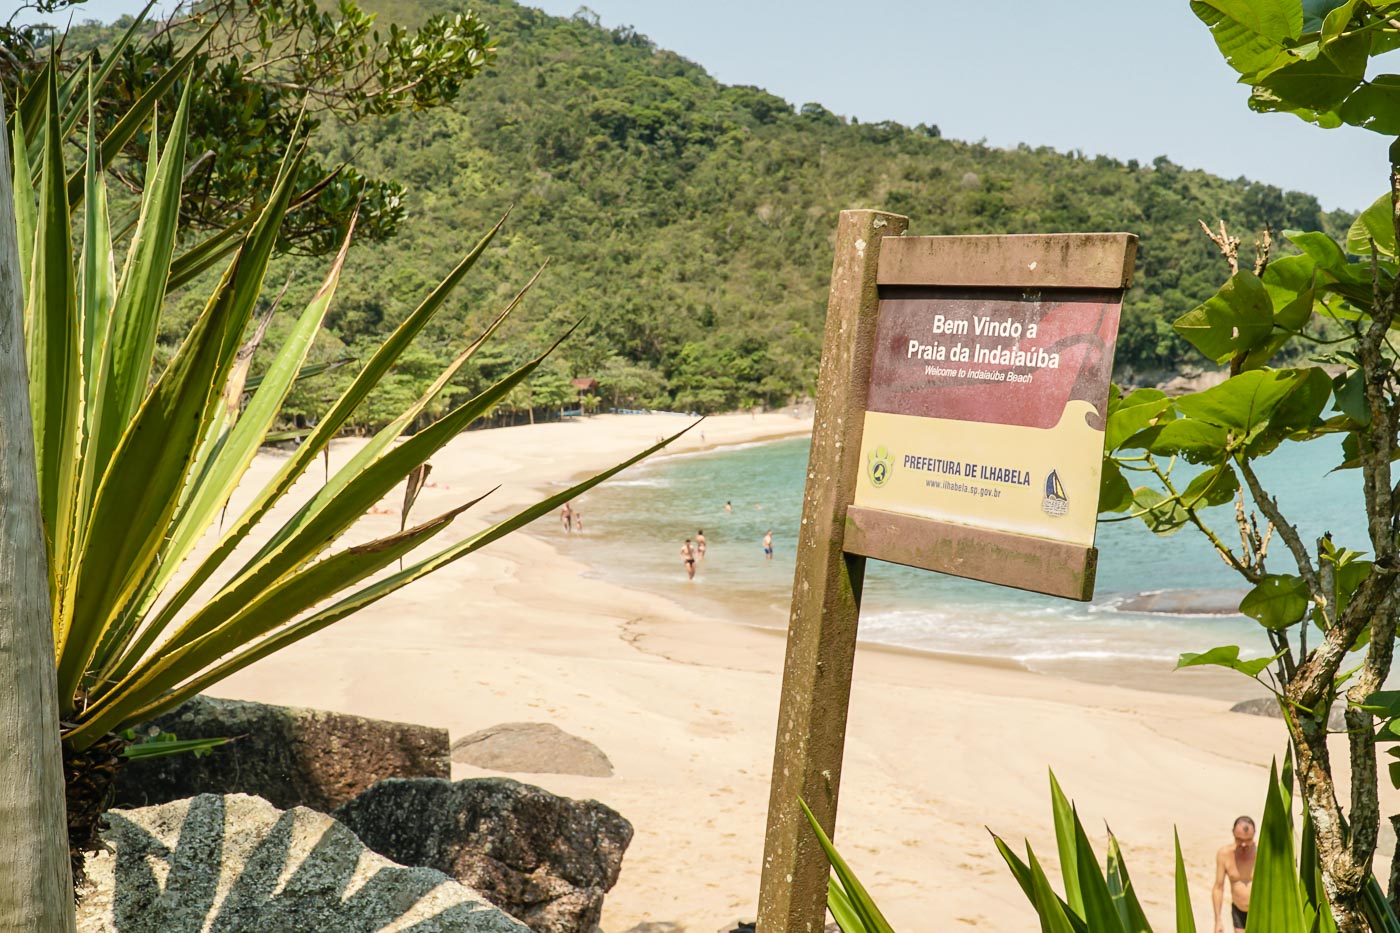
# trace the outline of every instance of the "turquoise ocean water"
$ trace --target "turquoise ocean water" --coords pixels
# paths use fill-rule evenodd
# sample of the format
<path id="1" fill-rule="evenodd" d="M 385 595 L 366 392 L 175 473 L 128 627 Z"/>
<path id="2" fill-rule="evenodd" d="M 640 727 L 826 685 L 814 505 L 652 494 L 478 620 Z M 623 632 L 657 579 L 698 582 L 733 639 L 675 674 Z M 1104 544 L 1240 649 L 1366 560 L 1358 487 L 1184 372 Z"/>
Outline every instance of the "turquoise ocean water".
<path id="1" fill-rule="evenodd" d="M 1097 681 L 1192 690 L 1187 671 L 1159 684 L 1182 651 L 1201 651 L 1218 644 L 1239 644 L 1249 656 L 1265 653 L 1269 645 L 1258 624 L 1232 611 L 1246 588 L 1193 528 L 1159 539 L 1135 521 L 1099 524 L 1096 544 L 1100 550 L 1097 595 L 1091 603 L 1078 603 L 872 561 L 868 564 L 860 630 L 863 639 L 948 654 L 1011 663 L 1034 670 Z M 584 533 L 565 537 L 555 524 L 536 527 L 601 578 L 657 593 L 723 621 L 779 626 L 786 625 L 809 444 L 805 438 L 653 460 L 594 491 L 577 504 L 584 515 Z M 1340 443 L 1327 441 L 1287 446 L 1258 469 L 1308 542 L 1330 530 L 1338 543 L 1366 551 L 1359 472 L 1326 472 L 1340 462 Z M 682 542 L 702 528 L 710 546 L 694 581 L 687 582 L 678 551 Z M 1213 510 L 1213 526 L 1223 540 L 1238 545 L 1232 506 Z M 1281 540 L 1273 540 L 1269 570 L 1287 573 L 1293 566 Z M 765 561 L 760 541 L 771 527 L 775 543 L 775 559 Z"/>

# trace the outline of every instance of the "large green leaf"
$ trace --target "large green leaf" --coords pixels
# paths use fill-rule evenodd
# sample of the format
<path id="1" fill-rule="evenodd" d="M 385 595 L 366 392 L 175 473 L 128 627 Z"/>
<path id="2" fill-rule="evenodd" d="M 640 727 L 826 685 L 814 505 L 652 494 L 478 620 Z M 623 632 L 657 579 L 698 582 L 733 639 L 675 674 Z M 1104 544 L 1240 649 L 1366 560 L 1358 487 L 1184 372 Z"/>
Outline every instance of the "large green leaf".
<path id="1" fill-rule="evenodd" d="M 1165 413 L 1170 406 L 1170 398 L 1161 390 L 1153 388 L 1141 388 L 1111 403 L 1105 433 L 1105 450 L 1113 451 L 1138 432 L 1146 428 Z"/>
<path id="2" fill-rule="evenodd" d="M 259 210 L 254 209 L 234 220 L 216 234 L 206 238 L 175 259 L 172 263 L 166 290 L 172 291 L 184 286 L 238 248 L 247 231 L 259 216 Z"/>
<path id="3" fill-rule="evenodd" d="M 1370 49 L 1370 33 L 1356 33 L 1320 43 L 1317 54 L 1310 58 L 1301 58 L 1274 70 L 1260 81 L 1259 86 L 1271 92 L 1290 109 L 1297 108 L 1326 111 L 1340 107 L 1365 76 Z M 1342 117 L 1347 119 L 1343 108 Z"/>
<path id="4" fill-rule="evenodd" d="M 1233 276 L 1216 294 L 1201 305 L 1177 319 L 1173 326 L 1174 330 L 1212 361 L 1222 363 L 1265 342 L 1272 334 L 1274 319 L 1273 304 L 1260 278 L 1248 271 L 1240 271 Z"/>
<path id="5" fill-rule="evenodd" d="M 1269 787 L 1260 828 L 1246 933 L 1275 933 L 1279 931 L 1305 930 L 1300 886 L 1294 855 L 1294 843 L 1290 819 L 1279 788 L 1277 764 L 1271 766 Z"/>
<path id="6" fill-rule="evenodd" d="M 1177 497 L 1169 497 L 1157 490 L 1147 487 L 1140 487 L 1134 491 L 1133 510 L 1154 534 L 1165 537 L 1176 533 L 1190 521 L 1190 516 Z"/>
<path id="7" fill-rule="evenodd" d="M 1269 66 L 1287 42 L 1299 36 L 1303 26 L 1302 10 L 1296 0 L 1191 0 L 1191 9 L 1210 29 L 1225 60 L 1241 75 L 1249 76 Z"/>
<path id="8" fill-rule="evenodd" d="M 1311 605 L 1308 589 L 1301 577 L 1295 575 L 1277 574 L 1268 574 L 1244 597 L 1239 606 L 1240 612 L 1254 619 L 1267 629 L 1282 629 L 1303 619 Z"/>
<path id="9" fill-rule="evenodd" d="M 1389 136 L 1400 134 L 1400 75 L 1381 74 L 1362 84 L 1349 96 L 1339 110 L 1339 116 L 1343 122 Z M 1393 246 L 1393 233 L 1391 240 Z"/>
<path id="10" fill-rule="evenodd" d="M 1361 286 L 1369 291 L 1371 272 L 1369 266 L 1349 261 L 1343 248 L 1328 234 L 1318 231 L 1285 231 L 1286 238 L 1315 261 L 1317 267 L 1335 278 L 1339 283 Z"/>
<path id="11" fill-rule="evenodd" d="M 1212 469 L 1204 471 L 1193 478 L 1181 494 L 1181 500 L 1184 507 L 1200 509 L 1205 507 L 1222 505 L 1233 500 L 1240 487 L 1238 479 L 1233 468 L 1227 460 Z"/>
<path id="12" fill-rule="evenodd" d="M 1354 7 L 1357 0 L 1302 0 L 1303 19 L 1302 30 L 1303 34 L 1323 31 L 1324 23 L 1330 20 L 1335 22 L 1339 9 L 1343 15 Z"/>
<path id="13" fill-rule="evenodd" d="M 1335 408 L 1362 426 L 1370 425 L 1371 413 L 1365 394 L 1365 372 L 1358 368 L 1347 373 L 1339 375 L 1334 383 L 1335 395 Z"/>
<path id="14" fill-rule="evenodd" d="M 58 49 L 49 57 L 40 71 L 21 97 L 14 111 L 16 123 L 15 129 L 24 129 L 16 140 L 14 155 L 17 164 L 20 160 L 19 153 L 23 150 L 26 154 L 24 161 L 37 168 L 43 146 L 42 131 L 47 103 L 47 95 L 51 73 L 58 65 Z M 19 138 L 24 140 L 23 146 L 19 144 Z"/>
<path id="15" fill-rule="evenodd" d="M 1272 370 L 1255 370 L 1241 373 L 1214 387 L 1178 398 L 1174 405 L 1183 416 L 1227 429 L 1237 441 L 1277 442 L 1281 434 L 1310 424 L 1323 409 L 1331 393 L 1331 381 L 1318 366 L 1306 369 Z M 1265 436 L 1275 419 L 1274 430 Z"/>
<path id="16" fill-rule="evenodd" d="M 1154 454 L 1166 456 L 1182 456 L 1191 463 L 1220 463 L 1230 448 L 1231 439 L 1225 427 L 1184 417 L 1145 429 L 1125 442 L 1124 448 L 1142 448 Z"/>
<path id="17" fill-rule="evenodd" d="M 1317 294 L 1311 278 L 1307 287 L 1296 293 L 1289 295 L 1277 289 L 1270 290 L 1270 298 L 1275 302 L 1274 329 L 1269 339 L 1251 349 L 1245 356 L 1240 368 L 1245 371 L 1265 367 L 1280 349 L 1299 334 L 1312 318 L 1317 300 Z"/>
<path id="18" fill-rule="evenodd" d="M 1374 203 L 1359 215 L 1348 230 L 1346 242 L 1347 251 L 1360 256 L 1370 256 L 1372 241 L 1380 254 L 1392 258 L 1396 256 L 1396 238 L 1394 229 L 1392 195 L 1388 192 L 1379 197 Z"/>
<path id="19" fill-rule="evenodd" d="M 1242 455 L 1251 459 L 1269 455 L 1285 438 L 1308 439 L 1323 425 L 1321 415 L 1331 398 L 1333 387 L 1331 379 L 1320 366 L 1297 371 L 1301 375 L 1293 390 L 1259 421 L 1246 436 L 1248 441 Z"/>
<path id="20" fill-rule="evenodd" d="M 1220 666 L 1234 669 L 1251 677 L 1255 677 L 1282 655 L 1246 660 L 1239 659 L 1239 646 L 1220 646 L 1201 653 L 1186 652 L 1180 655 L 1177 665 L 1178 669 L 1196 666 Z"/>
<path id="21" fill-rule="evenodd" d="M 1105 458 L 1102 463 L 1102 467 L 1098 511 L 1102 513 L 1114 513 L 1126 511 L 1133 505 L 1133 489 L 1124 477 L 1118 464 L 1112 458 Z"/>

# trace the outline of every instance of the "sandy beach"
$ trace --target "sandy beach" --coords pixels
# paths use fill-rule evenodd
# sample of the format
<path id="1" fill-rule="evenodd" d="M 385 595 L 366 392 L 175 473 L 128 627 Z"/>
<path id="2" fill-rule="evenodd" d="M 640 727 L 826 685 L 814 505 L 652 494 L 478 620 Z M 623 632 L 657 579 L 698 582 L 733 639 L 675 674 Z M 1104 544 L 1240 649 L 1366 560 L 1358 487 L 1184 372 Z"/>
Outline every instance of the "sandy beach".
<path id="1" fill-rule="evenodd" d="M 631 820 L 636 834 L 602 916 L 604 933 L 623 933 L 644 922 L 673 922 L 689 933 L 710 933 L 737 919 L 754 917 L 784 643 L 780 632 L 739 624 L 773 619 L 704 617 L 660 597 L 585 576 L 586 566 L 561 556 L 546 538 L 517 533 L 218 685 L 215 695 L 324 708 L 448 728 L 454 738 L 503 722 L 546 721 L 599 745 L 616 769 L 610 778 L 525 773 L 508 775 L 568 796 L 601 800 Z M 1063 680 L 996 666 L 863 646 L 857 659 L 836 841 L 898 930 L 911 931 L 971 929 L 1019 933 L 1039 926 L 986 834 L 988 826 L 1019 847 L 1023 835 L 1052 863 L 1054 848 L 1045 771 L 1053 768 L 1101 848 L 1105 820 L 1118 836 L 1150 918 L 1164 930 L 1171 924 L 1172 825 L 1179 829 L 1200 925 L 1207 930 L 1214 855 L 1238 814 L 1260 814 L 1269 760 L 1285 748 L 1282 723 L 1228 712 L 1229 701 Z M 413 513 L 422 520 L 500 484 L 501 488 L 444 535 L 459 538 L 554 492 L 579 471 L 604 469 L 689 423 L 678 415 L 618 416 L 463 434 L 432 461 L 434 472 Z M 811 421 L 785 413 L 712 417 L 674 445 L 679 453 L 804 433 Z M 351 533 L 359 541 L 398 528 L 398 492 Z M 265 454 L 253 465 L 254 479 L 275 470 L 279 455 Z M 457 764 L 455 778 L 497 774 Z M 346 441 L 331 452 L 333 469 L 355 442 Z M 1239 697 L 1259 693 L 1240 678 Z"/>

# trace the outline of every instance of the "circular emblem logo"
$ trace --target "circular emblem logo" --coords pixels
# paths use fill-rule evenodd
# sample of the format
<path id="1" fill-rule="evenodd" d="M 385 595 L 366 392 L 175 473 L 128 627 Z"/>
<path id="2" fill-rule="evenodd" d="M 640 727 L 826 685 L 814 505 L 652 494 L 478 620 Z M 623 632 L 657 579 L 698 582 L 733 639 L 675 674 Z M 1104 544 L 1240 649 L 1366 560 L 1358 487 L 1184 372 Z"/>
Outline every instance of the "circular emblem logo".
<path id="1" fill-rule="evenodd" d="M 885 446 L 880 446 L 868 456 L 868 475 L 873 486 L 878 487 L 885 485 L 891 475 L 893 462 Z"/>

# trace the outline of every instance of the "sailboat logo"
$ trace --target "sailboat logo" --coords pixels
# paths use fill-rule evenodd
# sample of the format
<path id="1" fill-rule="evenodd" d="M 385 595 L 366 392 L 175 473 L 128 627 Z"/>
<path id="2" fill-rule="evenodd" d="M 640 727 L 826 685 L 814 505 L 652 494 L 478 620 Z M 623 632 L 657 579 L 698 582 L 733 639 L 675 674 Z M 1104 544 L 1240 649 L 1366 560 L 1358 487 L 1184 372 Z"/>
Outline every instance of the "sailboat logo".
<path id="1" fill-rule="evenodd" d="M 1068 497 L 1056 471 L 1052 470 L 1047 477 L 1045 482 L 1044 497 L 1042 501 L 1042 510 L 1047 514 L 1053 516 L 1062 516 L 1068 513 Z"/>

